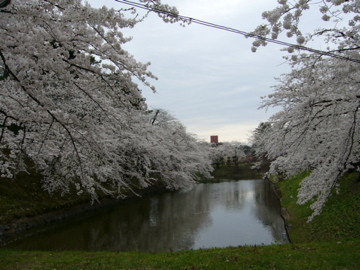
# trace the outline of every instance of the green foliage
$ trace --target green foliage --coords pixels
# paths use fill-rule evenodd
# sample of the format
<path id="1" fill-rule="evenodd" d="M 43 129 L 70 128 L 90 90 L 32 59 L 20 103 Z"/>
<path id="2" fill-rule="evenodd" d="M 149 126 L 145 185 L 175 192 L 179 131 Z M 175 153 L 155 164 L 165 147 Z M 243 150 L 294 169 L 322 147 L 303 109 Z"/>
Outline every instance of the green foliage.
<path id="1" fill-rule="evenodd" d="M 210 174 L 214 177 L 211 179 L 205 179 L 199 182 L 216 182 L 223 179 L 232 179 L 236 180 L 245 179 L 260 179 L 262 178 L 262 174 L 255 170 L 252 170 L 250 165 L 248 164 L 241 164 L 237 166 L 230 165 L 226 165 L 222 164 L 224 165 L 214 168 L 214 171 Z"/>
<path id="2" fill-rule="evenodd" d="M 358 180 L 360 174 L 355 172 L 349 173 L 343 176 L 340 182 L 340 190 L 339 194 L 334 193 L 329 198 L 321 214 L 315 217 L 311 223 L 307 223 L 307 218 L 311 213 L 310 202 L 304 205 L 296 204 L 298 188 L 301 181 L 309 174 L 305 172 L 294 177 L 280 182 L 278 184 L 282 194 L 282 203 L 291 215 L 291 219 L 288 221 L 291 226 L 291 236 L 293 241 L 298 242 L 323 241 L 332 240 L 341 241 L 355 238 L 360 239 L 360 213 L 358 209 L 360 209 L 360 184 Z"/>

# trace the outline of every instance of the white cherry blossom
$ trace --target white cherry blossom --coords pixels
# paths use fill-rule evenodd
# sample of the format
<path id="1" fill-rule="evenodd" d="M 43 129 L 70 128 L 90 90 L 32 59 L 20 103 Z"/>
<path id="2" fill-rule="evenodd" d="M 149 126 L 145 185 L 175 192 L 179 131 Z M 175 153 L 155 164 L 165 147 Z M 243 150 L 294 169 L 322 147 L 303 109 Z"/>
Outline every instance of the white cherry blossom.
<path id="1" fill-rule="evenodd" d="M 308 41 L 297 27 L 301 19 L 301 14 L 307 10 L 310 3 L 320 4 L 319 18 L 325 15 L 330 17 L 325 20 L 331 22 L 330 14 L 335 15 L 337 21 L 344 12 L 350 20 L 349 27 L 340 29 L 334 26 L 326 29 L 317 29 L 312 33 L 311 38 L 319 37 L 324 39 L 328 47 L 345 58 L 349 58 L 355 61 L 350 61 L 313 53 L 302 53 L 294 54 L 294 50 L 285 49 L 293 55 L 286 57 L 293 70 L 288 74 L 283 74 L 274 87 L 274 92 L 264 98 L 263 107 L 277 106 L 282 109 L 270 118 L 268 123 L 263 125 L 254 136 L 254 140 L 259 157 L 266 155 L 271 162 L 269 174 L 286 177 L 292 176 L 304 171 L 309 171 L 310 175 L 302 181 L 298 194 L 298 203 L 303 204 L 310 201 L 313 213 L 309 218 L 309 222 L 320 213 L 328 198 L 338 186 L 340 177 L 350 170 L 360 170 L 360 65 L 356 60 L 360 61 L 359 1 L 341 1 L 329 0 L 317 2 L 309 0 L 305 1 L 300 0 L 280 16 L 284 18 L 283 28 L 287 30 L 294 26 L 288 33 L 295 34 L 299 44 L 304 44 Z M 275 21 L 270 21 L 266 29 L 270 33 Z M 278 14 L 277 9 L 269 13 Z"/>
<path id="2" fill-rule="evenodd" d="M 178 188 L 193 184 L 197 173 L 207 175 L 211 169 L 207 154 L 181 124 L 169 118 L 160 125 L 149 124 L 149 113 L 140 88 L 153 89 L 150 81 L 157 78 L 148 70 L 149 63 L 141 63 L 121 47 L 132 39 L 123 36 L 121 29 L 134 27 L 140 20 L 131 11 L 125 16 L 125 10 L 118 11 L 104 7 L 96 10 L 82 0 L 13 0 L 11 4 L 0 11 L 0 162 L 1 177 L 15 177 L 19 171 L 29 171 L 30 166 L 44 175 L 44 188 L 50 191 L 59 190 L 66 194 L 73 185 L 80 193 L 86 191 L 96 200 L 98 192 L 122 197 L 130 190 L 148 186 L 160 181 L 169 188 Z M 142 1 L 175 12 L 174 8 L 162 5 L 159 1 L 147 1 Z M 168 21 L 173 21 L 177 18 L 163 17 Z M 142 85 L 134 83 L 135 77 Z"/>

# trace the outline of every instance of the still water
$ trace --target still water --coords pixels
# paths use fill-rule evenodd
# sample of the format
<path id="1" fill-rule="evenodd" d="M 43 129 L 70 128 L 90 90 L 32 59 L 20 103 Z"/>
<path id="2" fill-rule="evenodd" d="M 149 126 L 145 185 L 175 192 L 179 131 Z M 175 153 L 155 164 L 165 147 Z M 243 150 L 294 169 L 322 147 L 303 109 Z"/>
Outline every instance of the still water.
<path id="1" fill-rule="evenodd" d="M 140 198 L 110 208 L 90 217 L 77 219 L 54 228 L 9 244 L 6 248 L 33 250 L 87 250 L 91 251 L 100 250 L 125 251 L 157 252 L 204 248 L 262 244 L 285 243 L 287 239 L 283 221 L 280 216 L 279 201 L 274 193 L 270 183 L 264 180 L 242 180 L 198 185 L 190 190 L 164 193 Z"/>

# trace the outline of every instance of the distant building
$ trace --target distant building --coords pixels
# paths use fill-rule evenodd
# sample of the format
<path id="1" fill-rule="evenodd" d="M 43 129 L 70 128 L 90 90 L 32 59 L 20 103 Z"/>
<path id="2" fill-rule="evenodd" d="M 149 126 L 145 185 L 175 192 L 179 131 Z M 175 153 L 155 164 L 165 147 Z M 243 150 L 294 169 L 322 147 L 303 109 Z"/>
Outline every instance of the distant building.
<path id="1" fill-rule="evenodd" d="M 210 142 L 216 144 L 218 144 L 218 136 L 216 135 L 212 136 L 210 136 Z"/>

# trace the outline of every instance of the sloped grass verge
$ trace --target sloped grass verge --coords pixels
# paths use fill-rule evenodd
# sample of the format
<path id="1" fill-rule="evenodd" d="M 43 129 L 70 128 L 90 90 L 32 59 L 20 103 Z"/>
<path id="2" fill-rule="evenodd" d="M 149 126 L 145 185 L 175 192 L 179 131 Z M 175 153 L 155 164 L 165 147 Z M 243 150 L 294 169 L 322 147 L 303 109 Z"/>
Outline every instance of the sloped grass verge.
<path id="1" fill-rule="evenodd" d="M 0 178 L 0 224 L 4 225 L 19 220 L 71 207 L 86 202 L 90 203 L 91 197 L 85 194 L 78 197 L 75 191 L 69 194 L 62 196 L 60 192 L 57 192 L 50 194 L 42 188 L 41 175 L 35 173 L 33 174 L 20 173 L 16 179 Z"/>
<path id="2" fill-rule="evenodd" d="M 291 217 L 288 221 L 291 228 L 290 233 L 292 240 L 296 243 L 318 241 L 326 241 L 331 240 L 340 241 L 352 239 L 360 239 L 360 174 L 357 172 L 348 173 L 341 178 L 340 185 L 340 190 L 339 194 L 333 193 L 329 198 L 321 214 L 315 217 L 311 223 L 307 223 L 308 216 L 312 213 L 310 207 L 311 202 L 304 205 L 298 205 L 296 202 L 299 183 L 309 174 L 305 172 L 292 178 L 279 182 L 278 186 L 281 192 L 282 204 L 288 211 Z"/>

